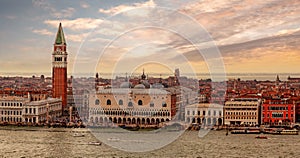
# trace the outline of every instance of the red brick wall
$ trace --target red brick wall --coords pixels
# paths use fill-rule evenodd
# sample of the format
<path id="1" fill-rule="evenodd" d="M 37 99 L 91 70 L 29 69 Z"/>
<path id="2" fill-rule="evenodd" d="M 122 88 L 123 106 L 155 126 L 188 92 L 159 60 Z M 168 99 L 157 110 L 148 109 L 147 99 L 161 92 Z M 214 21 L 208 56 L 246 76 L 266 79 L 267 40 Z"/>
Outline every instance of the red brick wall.
<path id="1" fill-rule="evenodd" d="M 52 82 L 53 98 L 62 98 L 62 104 L 63 108 L 65 108 L 67 104 L 67 68 L 53 68 L 52 78 Z"/>

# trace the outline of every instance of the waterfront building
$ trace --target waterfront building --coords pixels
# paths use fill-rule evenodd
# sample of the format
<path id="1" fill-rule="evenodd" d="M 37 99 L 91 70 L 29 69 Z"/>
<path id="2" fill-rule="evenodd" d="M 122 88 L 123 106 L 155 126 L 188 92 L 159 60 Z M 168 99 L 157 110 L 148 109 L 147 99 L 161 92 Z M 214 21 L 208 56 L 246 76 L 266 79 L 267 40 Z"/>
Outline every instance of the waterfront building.
<path id="1" fill-rule="evenodd" d="M 47 99 L 36 101 L 31 101 L 24 104 L 22 111 L 22 122 L 41 123 L 47 123 L 50 121 L 56 121 L 58 117 L 60 117 L 62 114 L 62 103 L 61 99 L 53 98 L 47 98 Z"/>
<path id="2" fill-rule="evenodd" d="M 291 125 L 295 123 L 295 102 L 292 100 L 288 98 L 272 97 L 274 98 L 267 99 L 263 102 L 262 107 L 262 124 L 267 125 Z"/>
<path id="3" fill-rule="evenodd" d="M 235 98 L 230 101 L 226 101 L 224 107 L 224 121 L 225 125 L 259 125 L 260 123 L 260 110 L 261 100 L 257 98 Z"/>
<path id="4" fill-rule="evenodd" d="M 0 112 L 1 122 L 6 122 L 11 123 L 22 122 L 23 111 L 23 107 L 25 104 L 25 103 L 29 102 L 29 98 L 20 97 L 16 96 L 6 96 L 4 97 L 0 97 Z"/>
<path id="5" fill-rule="evenodd" d="M 198 104 L 189 105 L 185 107 L 185 114 L 186 112 L 185 118 L 185 122 L 188 123 L 197 123 L 201 125 L 206 126 L 222 125 L 223 121 L 223 105 L 212 103 L 196 103 Z"/>
<path id="6" fill-rule="evenodd" d="M 119 125 L 128 125 L 151 126 L 158 126 L 162 122 L 166 122 L 171 120 L 175 116 L 176 112 L 176 95 L 173 95 L 169 92 L 161 87 L 162 88 L 145 88 L 149 86 L 145 79 L 144 73 L 143 73 L 141 82 L 132 88 L 132 84 L 129 82 L 123 82 L 120 86 L 120 88 L 115 88 L 101 89 L 97 91 L 95 95 L 89 95 L 89 123 L 95 125 L 107 125 L 112 122 Z"/>
<path id="7" fill-rule="evenodd" d="M 66 48 L 66 41 L 64 36 L 63 29 L 61 24 L 60 22 L 59 26 L 55 40 L 53 53 L 52 54 L 52 94 L 53 98 L 60 98 L 62 99 L 62 103 L 63 109 L 66 108 L 67 104 L 67 58 L 68 54 Z"/>
<path id="8" fill-rule="evenodd" d="M 37 123 L 46 122 L 46 120 L 53 121 L 60 116 L 61 116 L 62 110 L 62 105 L 61 99 L 53 98 L 48 98 L 35 101 L 36 100 L 32 101 L 32 97 L 29 93 L 28 97 L 10 96 L 0 97 L 0 116 L 1 122 L 6 122 L 9 124 L 13 124 L 25 122 Z"/>

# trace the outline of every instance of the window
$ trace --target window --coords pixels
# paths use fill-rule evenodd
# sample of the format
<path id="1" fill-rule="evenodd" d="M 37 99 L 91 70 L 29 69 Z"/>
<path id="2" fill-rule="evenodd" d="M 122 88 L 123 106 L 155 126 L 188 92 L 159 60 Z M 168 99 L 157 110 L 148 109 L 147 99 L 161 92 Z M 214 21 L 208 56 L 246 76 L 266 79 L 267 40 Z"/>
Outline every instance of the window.
<path id="1" fill-rule="evenodd" d="M 187 115 L 190 115 L 190 111 L 187 111 Z"/>
<path id="2" fill-rule="evenodd" d="M 143 103 L 142 100 L 139 100 L 138 102 L 138 106 L 139 104 L 140 106 L 144 104 Z"/>
<path id="3" fill-rule="evenodd" d="M 119 105 L 123 105 L 123 100 L 119 100 Z"/>
<path id="4" fill-rule="evenodd" d="M 100 103 L 99 99 L 96 99 L 95 101 L 95 105 L 99 105 Z"/>
<path id="5" fill-rule="evenodd" d="M 106 104 L 109 105 L 111 105 L 111 101 L 112 100 L 108 99 Z"/>
<path id="6" fill-rule="evenodd" d="M 203 116 L 205 116 L 205 111 L 203 111 Z"/>
<path id="7" fill-rule="evenodd" d="M 150 107 L 154 107 L 154 103 L 152 101 L 150 104 Z"/>
<path id="8" fill-rule="evenodd" d="M 164 101 L 162 104 L 162 107 L 167 107 L 167 105 Z"/>
<path id="9" fill-rule="evenodd" d="M 132 107 L 133 105 L 134 104 L 130 101 L 129 103 L 128 101 L 128 107 Z"/>

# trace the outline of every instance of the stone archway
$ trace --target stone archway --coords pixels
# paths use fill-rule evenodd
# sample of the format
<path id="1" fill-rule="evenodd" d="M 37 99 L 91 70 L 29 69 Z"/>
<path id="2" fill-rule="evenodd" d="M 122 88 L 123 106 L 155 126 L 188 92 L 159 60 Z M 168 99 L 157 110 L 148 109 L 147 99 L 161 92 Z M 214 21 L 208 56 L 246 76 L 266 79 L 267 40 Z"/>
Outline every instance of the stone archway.
<path id="1" fill-rule="evenodd" d="M 160 121 L 157 117 L 156 122 L 157 125 L 158 123 L 159 125 Z"/>
<path id="2" fill-rule="evenodd" d="M 201 124 L 201 119 L 199 118 L 197 118 L 197 123 Z"/>
<path id="3" fill-rule="evenodd" d="M 137 124 L 140 124 L 141 122 L 140 118 L 137 118 Z"/>
<path id="4" fill-rule="evenodd" d="M 146 120 L 146 124 L 150 124 L 150 118 L 147 118 Z"/>
<path id="5" fill-rule="evenodd" d="M 94 118 L 92 117 L 90 117 L 90 122 L 93 123 L 94 123 Z M 26 117 L 25 121 L 28 122 L 28 119 Z"/>
<path id="6" fill-rule="evenodd" d="M 131 118 L 127 118 L 127 123 L 130 124 L 131 124 Z"/>
<path id="7" fill-rule="evenodd" d="M 153 117 L 151 120 L 151 124 L 155 124 L 155 119 Z"/>

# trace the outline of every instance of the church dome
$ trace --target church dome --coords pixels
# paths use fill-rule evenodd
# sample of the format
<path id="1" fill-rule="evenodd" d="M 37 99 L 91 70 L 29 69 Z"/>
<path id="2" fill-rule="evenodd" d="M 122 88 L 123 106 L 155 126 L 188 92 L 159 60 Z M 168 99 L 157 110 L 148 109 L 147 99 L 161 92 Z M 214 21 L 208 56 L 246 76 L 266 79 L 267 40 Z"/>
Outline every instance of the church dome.
<path id="1" fill-rule="evenodd" d="M 138 89 L 145 89 L 145 86 L 142 84 L 138 84 L 133 88 Z"/>
<path id="2" fill-rule="evenodd" d="M 120 88 L 131 88 L 132 86 L 133 85 L 129 82 L 123 82 L 122 84 L 121 82 Z"/>
<path id="3" fill-rule="evenodd" d="M 141 80 L 141 85 L 142 83 L 145 87 L 146 88 L 150 88 L 150 85 L 148 81 L 147 80 L 143 80 L 142 82 Z"/>
<path id="4" fill-rule="evenodd" d="M 164 88 L 164 86 L 160 83 L 154 83 L 152 86 L 152 88 L 161 89 L 159 88 Z"/>

